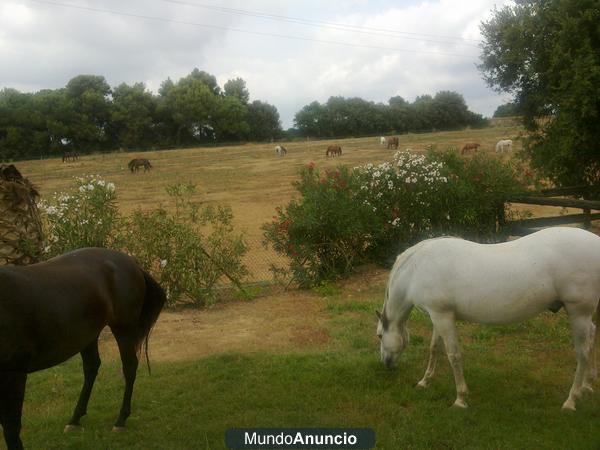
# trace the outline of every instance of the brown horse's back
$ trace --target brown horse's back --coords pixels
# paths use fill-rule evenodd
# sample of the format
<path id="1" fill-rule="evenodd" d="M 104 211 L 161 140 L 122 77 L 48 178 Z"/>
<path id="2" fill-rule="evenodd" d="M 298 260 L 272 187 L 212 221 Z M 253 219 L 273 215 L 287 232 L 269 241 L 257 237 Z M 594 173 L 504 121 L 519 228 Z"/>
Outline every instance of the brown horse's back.
<path id="1" fill-rule="evenodd" d="M 91 248 L 77 250 L 42 263 L 20 267 L 0 267 L 0 368 L 25 365 L 28 372 L 44 369 L 60 363 L 81 351 L 82 343 L 94 341 L 105 326 L 124 328 L 135 325 L 143 307 L 145 288 L 144 275 L 133 259 L 126 255 L 106 249 Z M 13 323 L 4 323 L 9 320 Z"/>

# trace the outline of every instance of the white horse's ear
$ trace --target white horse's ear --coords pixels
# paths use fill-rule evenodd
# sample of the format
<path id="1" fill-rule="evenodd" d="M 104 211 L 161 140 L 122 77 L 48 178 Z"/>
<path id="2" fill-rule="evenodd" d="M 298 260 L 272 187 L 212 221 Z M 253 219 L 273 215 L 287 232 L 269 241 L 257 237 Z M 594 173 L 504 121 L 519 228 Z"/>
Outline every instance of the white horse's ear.
<path id="1" fill-rule="evenodd" d="M 383 319 L 382 318 L 381 311 L 380 313 L 377 309 L 375 312 L 377 317 L 378 317 L 379 320 Z"/>

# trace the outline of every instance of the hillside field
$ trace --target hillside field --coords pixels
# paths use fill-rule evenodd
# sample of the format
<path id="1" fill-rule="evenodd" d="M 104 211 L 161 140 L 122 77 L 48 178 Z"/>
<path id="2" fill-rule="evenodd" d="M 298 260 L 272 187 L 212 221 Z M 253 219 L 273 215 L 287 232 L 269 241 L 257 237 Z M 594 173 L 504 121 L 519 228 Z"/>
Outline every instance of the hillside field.
<path id="1" fill-rule="evenodd" d="M 165 187 L 180 182 L 191 182 L 197 185 L 197 200 L 208 204 L 232 206 L 236 229 L 244 233 L 251 249 L 246 259 L 253 280 L 263 280 L 270 277 L 268 267 L 271 262 L 281 263 L 281 259 L 263 246 L 261 225 L 273 218 L 276 206 L 285 205 L 294 194 L 293 184 L 300 168 L 312 161 L 316 163 L 317 169 L 333 168 L 343 164 L 352 167 L 368 163 L 374 164 L 391 160 L 394 151 L 380 146 L 378 137 L 282 143 L 288 150 L 287 157 L 277 157 L 274 150 L 276 144 L 252 144 L 223 147 L 209 147 L 175 150 L 103 154 L 83 156 L 76 162 L 63 163 L 60 158 L 19 162 L 16 167 L 40 189 L 42 198 L 72 187 L 74 177 L 86 174 L 98 174 L 116 185 L 120 211 L 125 214 L 136 208 L 149 209 L 168 201 Z M 410 149 L 414 152 L 424 152 L 428 145 L 443 150 L 453 147 L 459 150 L 468 141 L 482 144 L 480 151 L 494 153 L 494 146 L 499 139 L 510 138 L 514 141 L 513 153 L 521 148 L 520 141 L 516 140 L 522 129 L 508 122 L 500 122 L 499 126 L 477 130 L 401 135 L 399 150 Z M 131 174 L 126 165 L 134 157 L 149 158 L 154 168 L 150 171 Z M 339 143 L 343 149 L 342 157 L 327 158 L 325 154 L 327 146 L 333 143 Z"/>
<path id="2" fill-rule="evenodd" d="M 424 391 L 413 388 L 426 367 L 431 329 L 429 319 L 415 310 L 409 322 L 411 341 L 396 371 L 387 370 L 379 361 L 374 310 L 381 307 L 388 271 L 376 266 L 361 267 L 352 278 L 305 291 L 266 286 L 253 300 L 221 303 L 205 309 L 180 308 L 163 311 L 150 340 L 151 376 L 141 363 L 133 399 L 133 411 L 124 433 L 110 433 L 122 395 L 123 383 L 117 350 L 108 330 L 102 334 L 100 351 L 103 361 L 81 432 L 64 434 L 62 430 L 73 409 L 83 380 L 80 358 L 30 376 L 24 405 L 22 438 L 27 449 L 222 449 L 225 429 L 232 427 L 371 427 L 376 431 L 377 449 L 474 449 L 555 448 L 597 449 L 600 444 L 600 393 L 584 398 L 573 415 L 559 410 L 571 384 L 576 362 L 565 312 L 545 314 L 524 324 L 496 327 L 460 324 L 459 333 L 464 353 L 465 377 L 471 393 L 468 410 L 458 412 L 449 408 L 455 398 L 454 383 L 448 363 L 442 359 L 431 387 Z M 313 160 L 319 169 L 388 161 L 393 151 L 380 147 L 377 137 L 339 140 L 344 152 L 341 158 L 327 159 L 324 151 L 332 141 L 287 142 L 288 156 L 277 158 L 272 144 L 84 156 L 76 163 L 62 163 L 60 159 L 21 162 L 16 165 L 46 195 L 71 187 L 73 177 L 85 174 L 99 174 L 117 185 L 121 212 L 153 207 L 167 200 L 165 186 L 186 180 L 198 184 L 198 200 L 214 204 L 228 204 L 233 208 L 237 229 L 245 233 L 251 244 L 252 263 L 258 265 L 274 256 L 262 247 L 260 226 L 272 217 L 275 206 L 286 204 L 294 193 L 292 185 L 299 168 Z M 442 149 L 478 141 L 484 152 L 493 152 L 496 140 L 517 137 L 521 129 L 509 125 L 476 130 L 400 136 L 400 148 L 420 152 L 430 144 Z M 151 172 L 129 173 L 126 162 L 137 156 L 150 158 L 155 168 Z M 552 208 L 540 208 L 535 214 L 556 214 Z"/>

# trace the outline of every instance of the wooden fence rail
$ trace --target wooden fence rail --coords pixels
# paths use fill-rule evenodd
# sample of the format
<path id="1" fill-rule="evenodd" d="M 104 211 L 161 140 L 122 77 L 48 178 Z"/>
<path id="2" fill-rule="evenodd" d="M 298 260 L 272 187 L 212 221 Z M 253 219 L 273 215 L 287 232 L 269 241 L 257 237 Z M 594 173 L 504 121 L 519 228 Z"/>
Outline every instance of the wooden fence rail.
<path id="1" fill-rule="evenodd" d="M 558 225 L 582 223 L 586 229 L 591 227 L 591 220 L 600 220 L 600 212 L 592 213 L 592 210 L 600 211 L 600 201 L 590 199 L 593 198 L 600 198 L 600 186 L 574 186 L 552 189 L 548 189 L 533 193 L 529 192 L 514 196 L 509 199 L 509 203 L 514 203 L 573 208 L 582 209 L 584 213 L 578 214 L 571 214 L 549 217 L 525 219 L 511 222 L 505 224 L 505 234 L 521 236 L 535 232 L 539 228 Z M 585 197 L 585 200 L 578 198 L 566 198 L 562 196 L 568 196 Z"/>

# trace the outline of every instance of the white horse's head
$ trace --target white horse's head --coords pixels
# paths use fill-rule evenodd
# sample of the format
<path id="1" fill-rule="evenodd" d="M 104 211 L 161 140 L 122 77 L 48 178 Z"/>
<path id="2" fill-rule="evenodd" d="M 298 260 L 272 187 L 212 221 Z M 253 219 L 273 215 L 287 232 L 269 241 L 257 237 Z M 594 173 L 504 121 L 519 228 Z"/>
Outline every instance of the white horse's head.
<path id="1" fill-rule="evenodd" d="M 398 360 L 409 341 L 409 335 L 406 327 L 406 323 L 401 323 L 398 321 L 391 323 L 386 314 L 385 305 L 382 313 L 376 311 L 378 318 L 377 335 L 380 340 L 380 360 L 389 368 L 393 368 L 397 366 Z"/>

